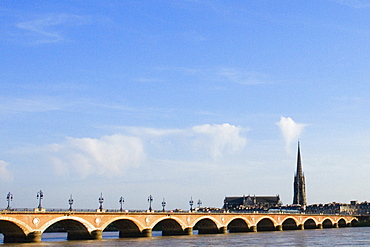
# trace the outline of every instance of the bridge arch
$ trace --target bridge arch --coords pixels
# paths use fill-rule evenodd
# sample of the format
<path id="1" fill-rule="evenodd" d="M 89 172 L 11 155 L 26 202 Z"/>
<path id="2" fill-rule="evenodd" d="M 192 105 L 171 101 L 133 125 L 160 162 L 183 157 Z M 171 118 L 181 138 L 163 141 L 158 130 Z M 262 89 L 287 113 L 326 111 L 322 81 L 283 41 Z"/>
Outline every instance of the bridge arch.
<path id="1" fill-rule="evenodd" d="M 338 219 L 337 223 L 338 227 L 346 227 L 347 225 L 347 223 L 345 219 L 343 218 L 339 218 L 341 219 Z"/>
<path id="2" fill-rule="evenodd" d="M 299 223 L 296 218 L 290 217 L 288 217 L 284 219 L 282 223 L 282 230 L 296 230 L 298 229 L 298 225 Z"/>
<path id="3" fill-rule="evenodd" d="M 198 234 L 212 234 L 219 233 L 221 226 L 221 224 L 215 219 L 211 217 L 205 217 L 207 216 L 197 219 L 194 223 L 193 228 L 194 230 L 198 230 Z"/>
<path id="4" fill-rule="evenodd" d="M 39 228 L 41 233 L 45 232 L 47 229 L 55 224 L 59 224 L 68 234 L 67 239 L 70 240 L 74 240 L 91 239 L 91 232 L 96 228 L 87 221 L 81 218 L 72 216 L 62 216 L 64 217 L 59 217 L 49 221 L 43 225 Z"/>
<path id="5" fill-rule="evenodd" d="M 324 218 L 326 219 L 323 219 L 322 223 L 322 227 L 325 228 L 331 228 L 335 225 L 334 224 L 333 220 L 329 218 Z"/>
<path id="6" fill-rule="evenodd" d="M 112 224 L 118 228 L 120 238 L 129 237 L 143 237 L 148 236 L 149 233 L 145 232 L 144 233 L 145 228 L 139 221 L 134 218 L 130 217 L 116 217 L 106 222 L 101 227 L 102 231 Z"/>
<path id="7" fill-rule="evenodd" d="M 356 226 L 358 224 L 358 220 L 355 218 L 354 218 L 349 222 L 351 226 Z"/>
<path id="8" fill-rule="evenodd" d="M 304 224 L 304 229 L 316 229 L 317 227 L 318 222 L 313 218 L 308 218 L 304 221 L 303 226 Z"/>
<path id="9" fill-rule="evenodd" d="M 32 231 L 32 229 L 22 221 L 8 217 L 0 217 L 0 232 L 3 234 L 4 238 L 4 243 L 18 242 L 28 242 L 28 236 Z"/>
<path id="10" fill-rule="evenodd" d="M 178 220 L 174 218 L 168 218 L 162 218 L 156 221 L 153 225 L 153 231 L 162 231 L 162 235 L 164 236 L 179 235 L 183 235 L 185 234 L 184 229 L 185 231 L 185 225 L 181 222 Z"/>
<path id="11" fill-rule="evenodd" d="M 250 229 L 251 223 L 249 222 L 245 219 L 241 217 L 236 217 L 232 219 L 225 225 L 227 225 L 227 229 L 228 229 L 230 233 L 239 232 L 246 232 L 250 231 Z"/>
<path id="12" fill-rule="evenodd" d="M 27 224 L 22 221 L 15 218 L 9 217 L 0 216 L 0 221 L 9 222 L 14 224 L 20 228 L 26 235 L 34 230 Z M 1 224 L 0 226 L 1 228 Z"/>
<path id="13" fill-rule="evenodd" d="M 263 217 L 257 222 L 256 227 L 257 225 L 257 231 L 274 231 L 276 226 L 277 226 L 277 223 L 273 218 L 269 217 Z"/>
<path id="14" fill-rule="evenodd" d="M 186 224 L 183 221 L 176 217 L 170 216 L 172 217 L 168 216 L 167 216 L 160 218 L 153 222 L 151 226 L 152 226 L 152 228 L 162 221 L 165 220 L 170 219 L 168 220 L 173 220 L 178 224 L 180 225 L 182 229 L 185 229 L 186 228 Z"/>

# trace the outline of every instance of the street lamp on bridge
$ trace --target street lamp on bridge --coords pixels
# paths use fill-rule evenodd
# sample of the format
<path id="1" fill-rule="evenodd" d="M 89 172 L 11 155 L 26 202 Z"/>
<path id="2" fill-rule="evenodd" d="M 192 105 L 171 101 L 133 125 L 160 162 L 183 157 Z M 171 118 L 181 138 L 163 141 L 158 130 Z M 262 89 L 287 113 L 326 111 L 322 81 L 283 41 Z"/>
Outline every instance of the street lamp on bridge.
<path id="1" fill-rule="evenodd" d="M 124 198 L 121 196 L 119 200 L 120 206 L 120 210 L 122 213 L 123 210 Z"/>
<path id="2" fill-rule="evenodd" d="M 100 205 L 99 208 L 100 211 L 103 211 L 103 206 L 104 198 L 102 196 L 102 192 L 100 196 L 98 199 Z"/>
<path id="3" fill-rule="evenodd" d="M 148 198 L 149 206 L 149 212 L 153 211 L 152 210 L 152 204 L 153 198 L 151 194 Z"/>
<path id="4" fill-rule="evenodd" d="M 202 201 L 199 199 L 197 203 L 198 204 L 198 208 L 200 208 L 202 204 Z"/>
<path id="5" fill-rule="evenodd" d="M 193 210 L 193 208 L 192 208 L 194 204 L 194 202 L 191 196 L 191 200 L 189 202 L 190 208 L 190 212 L 194 211 Z"/>
<path id="6" fill-rule="evenodd" d="M 166 204 L 165 198 L 163 198 L 162 205 L 162 209 L 163 207 L 162 211 L 165 212 L 165 208 Z"/>
<path id="7" fill-rule="evenodd" d="M 13 199 L 13 195 L 9 192 L 6 197 L 7 203 L 7 210 L 10 210 L 10 203 Z"/>
<path id="8" fill-rule="evenodd" d="M 74 201 L 72 197 L 72 193 L 70 196 L 70 199 L 68 200 L 69 206 L 70 204 L 69 210 L 72 211 L 73 210 L 72 207 Z"/>
<path id="9" fill-rule="evenodd" d="M 37 198 L 39 202 L 38 208 L 40 212 L 42 208 L 42 203 L 41 202 L 44 196 L 43 192 L 42 191 L 41 189 L 38 193 L 37 191 Z"/>

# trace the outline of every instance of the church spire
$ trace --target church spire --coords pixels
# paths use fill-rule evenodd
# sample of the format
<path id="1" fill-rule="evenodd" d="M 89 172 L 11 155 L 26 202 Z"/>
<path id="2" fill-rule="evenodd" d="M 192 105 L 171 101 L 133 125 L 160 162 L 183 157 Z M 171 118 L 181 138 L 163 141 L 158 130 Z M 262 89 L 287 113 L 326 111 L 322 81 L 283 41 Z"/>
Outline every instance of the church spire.
<path id="1" fill-rule="evenodd" d="M 300 148 L 300 144 L 298 141 L 297 165 L 297 169 L 294 180 L 294 191 L 293 204 L 298 204 L 303 206 L 306 205 L 306 197 L 305 182 L 305 178 L 303 174 L 303 172 L 301 160 Z"/>
<path id="2" fill-rule="evenodd" d="M 300 176 L 301 178 L 303 175 L 302 166 L 301 162 L 300 147 L 300 143 L 298 140 L 298 147 L 297 162 L 297 168 L 296 175 Z"/>

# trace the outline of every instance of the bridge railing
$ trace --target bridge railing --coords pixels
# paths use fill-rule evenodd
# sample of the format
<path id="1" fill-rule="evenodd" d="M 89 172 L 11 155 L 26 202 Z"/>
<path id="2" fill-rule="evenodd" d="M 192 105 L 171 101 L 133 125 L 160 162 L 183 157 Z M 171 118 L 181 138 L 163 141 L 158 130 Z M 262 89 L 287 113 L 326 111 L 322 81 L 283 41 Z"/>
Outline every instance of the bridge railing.
<path id="1" fill-rule="evenodd" d="M 124 214 L 131 213 L 144 213 L 161 214 L 165 213 L 170 214 L 180 214 L 189 213 L 189 211 L 175 210 L 168 210 L 164 211 L 160 210 L 155 211 L 155 210 L 151 211 L 145 210 L 124 210 L 122 211 L 118 209 L 104 209 L 101 211 L 98 209 L 75 209 L 71 210 L 67 209 L 47 208 L 43 208 L 40 210 L 37 208 L 12 208 L 10 209 L 0 209 L 0 214 L 3 213 L 40 213 L 44 212 L 53 213 L 101 213 L 99 212 L 108 213 L 120 213 Z M 318 215 L 354 215 L 356 214 L 351 214 L 347 212 L 343 212 L 339 214 L 337 213 L 331 213 L 309 212 L 298 212 L 278 211 L 274 212 L 262 211 L 231 211 L 220 211 L 195 211 L 191 212 L 193 214 L 225 214 L 223 213 L 232 214 L 295 214 Z"/>
<path id="2" fill-rule="evenodd" d="M 47 208 L 43 208 L 40 210 L 37 208 L 12 208 L 10 209 L 0 209 L 0 212 L 97 212 L 101 211 L 98 209 L 75 209 L 71 210 L 67 209 Z M 121 213 L 134 212 L 147 212 L 144 210 L 125 210 L 121 211 L 116 209 L 104 209 L 103 212 L 108 213 L 113 212 L 111 213 L 116 213 L 123 212 Z"/>

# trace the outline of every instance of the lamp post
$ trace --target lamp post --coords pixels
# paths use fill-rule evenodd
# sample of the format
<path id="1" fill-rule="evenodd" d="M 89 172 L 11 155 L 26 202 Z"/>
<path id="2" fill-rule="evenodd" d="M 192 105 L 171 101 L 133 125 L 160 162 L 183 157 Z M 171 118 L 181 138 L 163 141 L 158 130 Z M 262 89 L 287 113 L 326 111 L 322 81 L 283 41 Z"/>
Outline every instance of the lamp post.
<path id="1" fill-rule="evenodd" d="M 13 199 L 13 195 L 9 192 L 6 197 L 7 203 L 7 210 L 10 210 L 10 203 Z"/>
<path id="2" fill-rule="evenodd" d="M 148 197 L 149 207 L 149 212 L 153 211 L 152 210 L 152 205 L 153 197 L 151 195 Z"/>
<path id="3" fill-rule="evenodd" d="M 193 208 L 192 208 L 194 204 L 194 201 L 192 200 L 192 196 L 191 199 L 189 202 L 190 208 L 190 212 L 194 211 L 193 210 Z"/>
<path id="4" fill-rule="evenodd" d="M 162 209 L 163 207 L 162 211 L 165 212 L 165 208 L 166 204 L 165 199 L 164 197 L 162 203 Z"/>
<path id="5" fill-rule="evenodd" d="M 72 207 L 74 201 L 72 197 L 72 193 L 70 196 L 70 199 L 68 200 L 69 206 L 70 204 L 69 210 L 72 211 L 73 210 Z"/>
<path id="6" fill-rule="evenodd" d="M 104 198 L 102 196 L 102 192 L 100 196 L 98 199 L 100 206 L 99 205 L 99 210 L 102 211 L 103 210 L 103 206 Z"/>
<path id="7" fill-rule="evenodd" d="M 197 203 L 198 204 L 198 208 L 200 208 L 202 204 L 202 201 L 199 199 Z"/>
<path id="8" fill-rule="evenodd" d="M 120 210 L 122 213 L 123 210 L 124 198 L 121 196 L 119 200 L 120 206 Z"/>
<path id="9" fill-rule="evenodd" d="M 43 192 L 42 191 L 41 189 L 38 193 L 37 191 L 37 198 L 39 202 L 38 209 L 41 210 L 42 209 L 42 205 L 41 202 L 44 196 Z"/>

